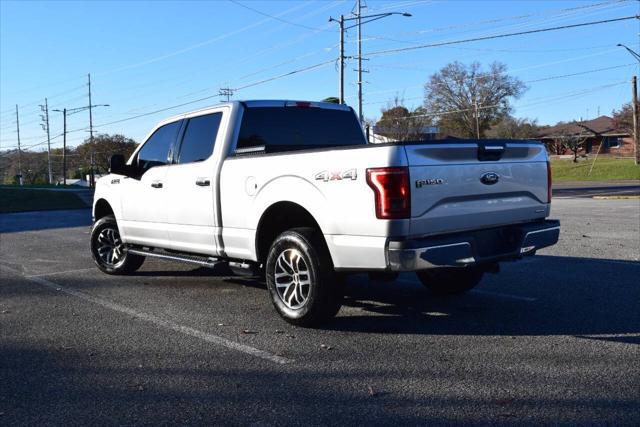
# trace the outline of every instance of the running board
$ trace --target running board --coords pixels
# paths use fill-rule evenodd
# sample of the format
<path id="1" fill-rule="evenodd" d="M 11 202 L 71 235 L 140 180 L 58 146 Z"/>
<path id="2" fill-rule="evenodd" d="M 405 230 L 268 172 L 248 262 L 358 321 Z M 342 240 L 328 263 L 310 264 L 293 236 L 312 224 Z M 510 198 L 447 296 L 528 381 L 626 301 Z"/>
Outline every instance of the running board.
<path id="1" fill-rule="evenodd" d="M 159 252 L 136 248 L 129 248 L 126 252 L 133 254 L 148 257 L 152 257 L 165 260 L 197 265 L 204 267 L 212 268 L 226 261 L 211 257 L 170 253 L 164 252 Z"/>

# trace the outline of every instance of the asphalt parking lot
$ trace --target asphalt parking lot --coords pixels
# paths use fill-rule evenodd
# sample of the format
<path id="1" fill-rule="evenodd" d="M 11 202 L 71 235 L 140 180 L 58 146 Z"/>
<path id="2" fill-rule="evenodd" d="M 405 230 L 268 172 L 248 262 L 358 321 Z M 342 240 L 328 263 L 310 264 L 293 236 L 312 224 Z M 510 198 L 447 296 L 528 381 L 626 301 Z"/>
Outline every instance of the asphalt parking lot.
<path id="1" fill-rule="evenodd" d="M 640 200 L 596 200 L 589 198 L 557 198 L 551 216 L 562 221 L 561 243 L 521 262 L 504 264 L 500 275 L 488 275 L 474 292 L 458 297 L 433 297 L 408 274 L 395 283 L 370 283 L 363 275 L 351 278 L 342 310 L 325 328 L 313 330 L 292 327 L 277 317 L 262 283 L 178 264 L 148 261 L 134 277 L 105 276 L 94 267 L 88 251 L 89 211 L 66 211 L 0 215 L 0 417 L 1 425 L 52 424 L 147 424 L 314 424 L 522 424 L 639 425 L 640 417 Z"/>

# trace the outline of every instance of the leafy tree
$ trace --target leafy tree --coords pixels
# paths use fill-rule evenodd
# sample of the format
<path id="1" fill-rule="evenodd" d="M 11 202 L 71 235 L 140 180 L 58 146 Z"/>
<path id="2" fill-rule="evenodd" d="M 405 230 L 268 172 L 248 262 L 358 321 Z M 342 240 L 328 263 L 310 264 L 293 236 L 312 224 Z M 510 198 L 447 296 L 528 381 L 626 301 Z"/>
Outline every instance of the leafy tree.
<path id="1" fill-rule="evenodd" d="M 328 97 L 324 99 L 321 101 L 324 102 L 339 104 L 339 98 L 335 97 Z"/>
<path id="2" fill-rule="evenodd" d="M 440 133 L 462 137 L 473 138 L 477 137 L 477 126 L 482 137 L 491 126 L 510 114 L 512 109 L 510 103 L 511 98 L 519 98 L 527 88 L 523 82 L 516 78 L 506 74 L 506 65 L 496 62 L 491 64 L 488 71 L 482 71 L 480 63 L 476 62 L 466 65 L 456 61 L 447 65 L 431 76 L 425 87 L 424 107 L 427 112 L 433 114 L 438 114 Z M 476 123 L 476 110 L 478 114 Z"/>
<path id="3" fill-rule="evenodd" d="M 633 112 L 632 103 L 631 102 L 624 104 L 618 111 L 614 110 L 612 113 L 615 125 L 618 128 L 623 129 L 629 132 L 633 132 Z"/>
<path id="4" fill-rule="evenodd" d="M 376 124 L 379 133 L 395 141 L 406 141 L 420 139 L 423 133 L 425 127 L 431 125 L 431 120 L 422 107 L 420 107 L 412 111 L 403 105 L 403 100 L 397 96 L 387 105 L 386 109 L 382 109 L 382 115 L 380 119 Z"/>
<path id="5" fill-rule="evenodd" d="M 486 132 L 486 136 L 491 138 L 510 139 L 524 139 L 537 137 L 539 130 L 536 119 L 532 120 L 525 118 L 516 118 L 509 115 L 504 117 L 493 126 Z"/>
<path id="6" fill-rule="evenodd" d="M 94 162 L 96 173 L 107 173 L 109 166 L 109 160 L 113 154 L 122 154 L 127 158 L 131 155 L 137 146 L 137 144 L 134 140 L 119 134 L 110 135 L 108 134 L 100 134 L 93 137 L 93 144 L 88 138 L 84 142 L 75 148 L 73 152 L 74 156 L 73 163 L 78 165 L 75 167 L 83 166 L 88 169 L 91 164 L 91 155 L 94 154 Z"/>

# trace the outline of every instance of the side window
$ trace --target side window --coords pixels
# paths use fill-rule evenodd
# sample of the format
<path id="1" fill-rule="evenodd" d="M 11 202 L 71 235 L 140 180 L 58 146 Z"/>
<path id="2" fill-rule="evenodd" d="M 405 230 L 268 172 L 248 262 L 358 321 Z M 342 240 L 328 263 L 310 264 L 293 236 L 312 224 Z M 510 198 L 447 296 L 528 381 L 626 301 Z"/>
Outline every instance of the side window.
<path id="1" fill-rule="evenodd" d="M 142 173 L 155 166 L 164 165 L 168 163 L 168 157 L 170 149 L 177 136 L 181 122 L 177 121 L 163 126 L 156 130 L 150 138 L 145 143 L 138 154 L 137 163 Z"/>
<path id="2" fill-rule="evenodd" d="M 215 142 L 222 117 L 222 113 L 215 113 L 189 119 L 184 135 L 180 149 L 178 160 L 181 164 L 205 160 L 212 154 Z"/>

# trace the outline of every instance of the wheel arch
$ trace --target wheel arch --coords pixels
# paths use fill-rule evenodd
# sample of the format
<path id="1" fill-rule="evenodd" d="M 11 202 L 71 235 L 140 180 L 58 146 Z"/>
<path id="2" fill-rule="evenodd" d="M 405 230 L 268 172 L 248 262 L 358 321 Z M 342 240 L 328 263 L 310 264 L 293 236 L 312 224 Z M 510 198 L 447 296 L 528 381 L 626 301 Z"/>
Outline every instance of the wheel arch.
<path id="1" fill-rule="evenodd" d="M 102 218 L 108 215 L 116 215 L 110 203 L 104 198 L 100 198 L 94 203 L 93 212 L 93 217 L 95 222 Z"/>
<path id="2" fill-rule="evenodd" d="M 271 205 L 265 210 L 261 216 L 256 230 L 255 241 L 256 259 L 260 262 L 264 262 L 266 258 L 271 245 L 278 235 L 287 230 L 302 227 L 308 227 L 316 229 L 320 233 L 322 241 L 326 248 L 327 244 L 321 227 L 312 214 L 304 207 L 297 203 L 289 201 L 280 201 Z"/>

